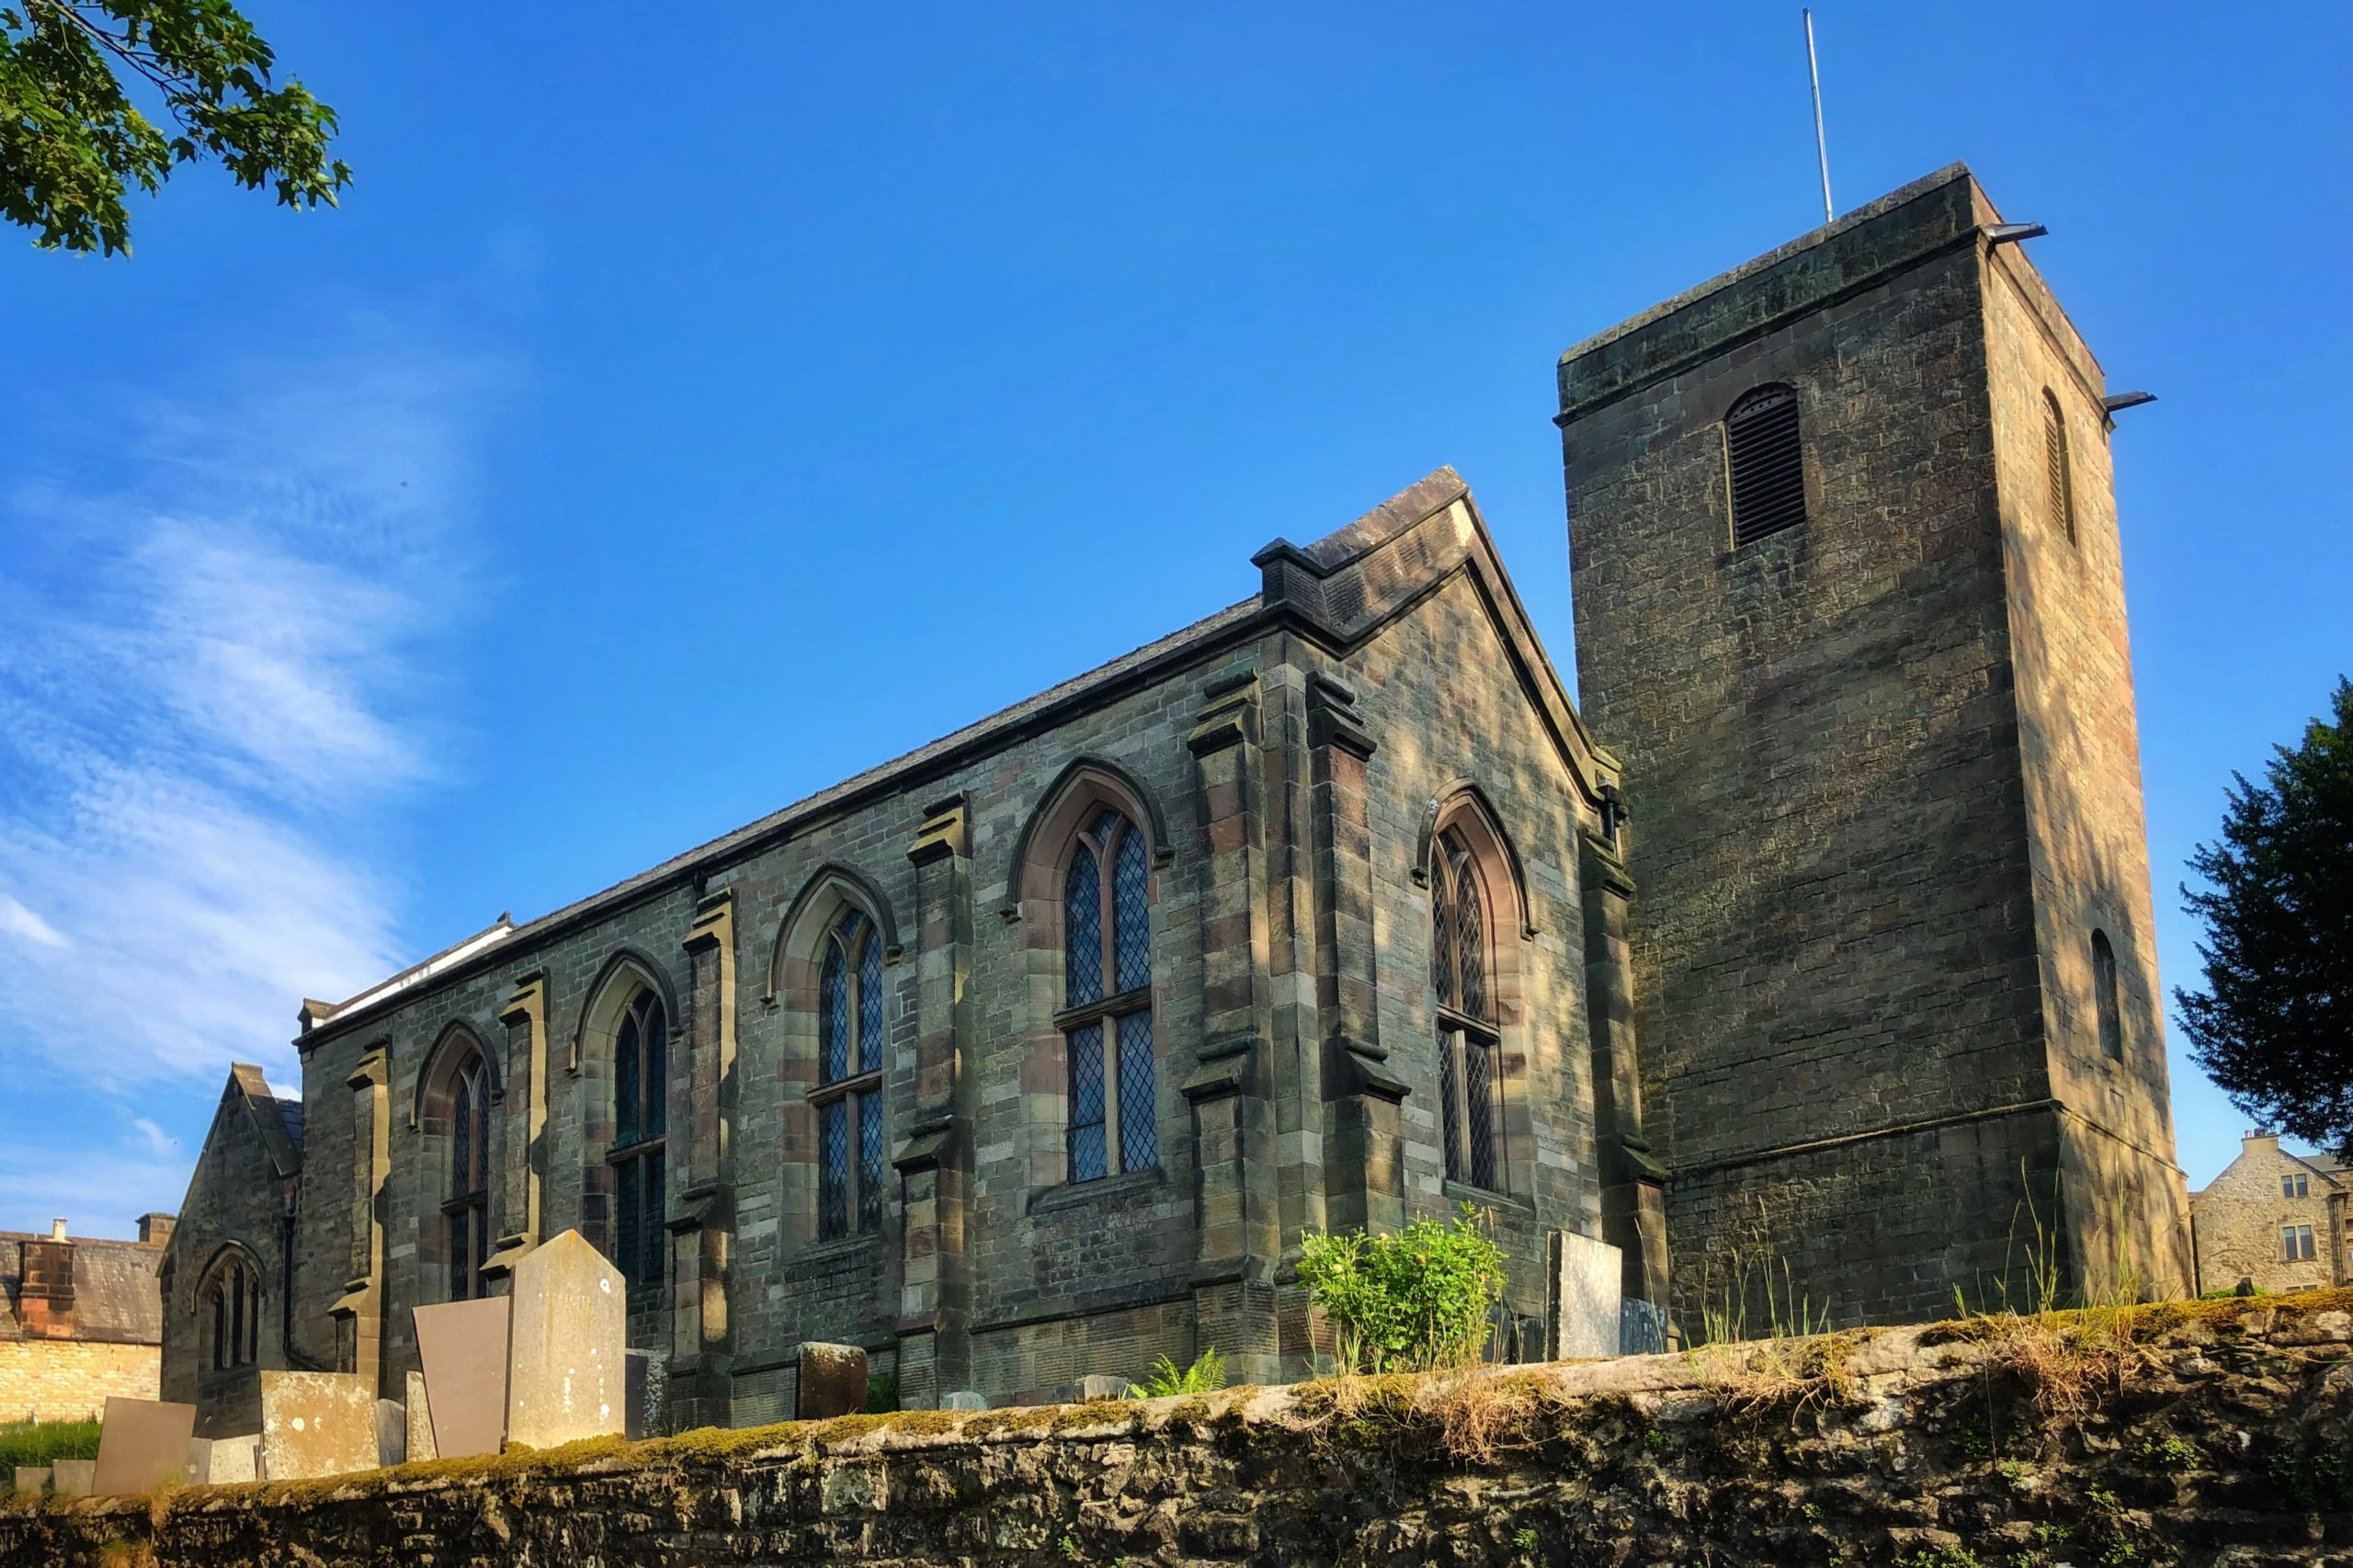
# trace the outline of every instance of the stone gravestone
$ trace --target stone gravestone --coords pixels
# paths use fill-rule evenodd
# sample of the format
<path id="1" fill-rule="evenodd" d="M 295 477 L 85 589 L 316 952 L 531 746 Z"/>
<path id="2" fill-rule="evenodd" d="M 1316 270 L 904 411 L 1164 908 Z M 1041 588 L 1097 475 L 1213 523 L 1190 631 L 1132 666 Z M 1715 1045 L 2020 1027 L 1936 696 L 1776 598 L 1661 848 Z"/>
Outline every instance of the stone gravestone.
<path id="1" fill-rule="evenodd" d="M 809 1341 L 799 1347 L 795 1420 L 823 1419 L 865 1412 L 868 1389 L 867 1354 L 858 1346 Z"/>
<path id="2" fill-rule="evenodd" d="M 376 1401 L 370 1381 L 358 1374 L 301 1371 L 263 1370 L 259 1375 L 263 1423 L 261 1448 L 263 1473 L 270 1481 L 319 1478 L 373 1469 L 379 1465 Z"/>
<path id="3" fill-rule="evenodd" d="M 258 1479 L 258 1437 L 253 1435 L 213 1439 L 193 1438 L 190 1443 L 186 1479 L 188 1484 L 221 1484 L 253 1482 Z"/>
<path id="4" fill-rule="evenodd" d="M 447 1458 L 497 1454 L 506 1432 L 510 1302 L 505 1296 L 415 1307 L 414 1319 L 432 1434 L 432 1456 Z M 423 1457 L 412 1442 L 411 1457 Z"/>
<path id="5" fill-rule="evenodd" d="M 1079 1380 L 1077 1400 L 1084 1402 L 1108 1399 L 1122 1398 L 1130 1385 L 1128 1380 L 1103 1374 L 1087 1374 Z"/>
<path id="6" fill-rule="evenodd" d="M 1621 1341 L 1620 1312 L 1622 1255 L 1620 1248 L 1574 1232 L 1548 1232 L 1546 1354 L 1548 1359 L 1603 1358 L 1619 1355 Z"/>
<path id="7" fill-rule="evenodd" d="M 399 1401 L 382 1399 L 376 1403 L 375 1413 L 379 1464 L 384 1468 L 406 1463 L 406 1416 L 404 1405 Z"/>
<path id="8" fill-rule="evenodd" d="M 591 1437 L 624 1435 L 626 1421 L 626 1306 L 622 1276 L 575 1231 L 566 1231 L 527 1254 L 514 1265 L 511 1288 L 506 1437 L 514 1444 L 540 1449 Z M 440 1389 L 428 1371 L 428 1388 L 438 1404 Z"/>
<path id="9" fill-rule="evenodd" d="M 953 1391 L 947 1395 L 942 1408 L 949 1410 L 980 1411 L 990 1408 L 987 1398 L 978 1391 Z"/>
<path id="10" fill-rule="evenodd" d="M 105 1401 L 98 1453 L 90 1487 L 93 1495 L 125 1495 L 147 1493 L 166 1483 L 185 1481 L 197 1413 L 195 1405 L 111 1396 Z"/>
<path id="11" fill-rule="evenodd" d="M 421 1372 L 411 1371 L 405 1376 L 404 1425 L 404 1453 L 409 1462 L 437 1459 L 439 1455 L 431 1422 L 429 1400 L 425 1377 Z"/>
<path id="12" fill-rule="evenodd" d="M 1634 1298 L 1621 1301 L 1620 1352 L 1629 1355 L 1656 1354 L 1667 1351 L 1667 1317 L 1664 1305 Z"/>
<path id="13" fill-rule="evenodd" d="M 626 1437 L 633 1442 L 658 1435 L 663 1431 L 664 1381 L 649 1351 L 631 1349 L 625 1352 Z"/>
<path id="14" fill-rule="evenodd" d="M 50 1467 L 16 1467 L 14 1480 L 15 1488 L 18 1493 L 40 1494 L 48 1490 L 51 1474 Z"/>
<path id="15" fill-rule="evenodd" d="M 58 1460 L 51 1465 L 51 1487 L 58 1496 L 83 1496 L 90 1494 L 96 1468 L 95 1460 Z"/>

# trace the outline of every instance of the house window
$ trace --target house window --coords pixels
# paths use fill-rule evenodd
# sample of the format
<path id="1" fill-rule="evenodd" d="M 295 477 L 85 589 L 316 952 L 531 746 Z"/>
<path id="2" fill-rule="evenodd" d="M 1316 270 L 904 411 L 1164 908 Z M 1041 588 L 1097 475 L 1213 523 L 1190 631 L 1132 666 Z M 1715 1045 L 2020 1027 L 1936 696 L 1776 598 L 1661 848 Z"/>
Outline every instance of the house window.
<path id="1" fill-rule="evenodd" d="M 2124 1055 L 2118 967 L 2111 944 L 2103 932 L 2096 929 L 2090 938 L 2097 1032 L 2100 1050 L 2107 1058 L 2121 1062 Z"/>
<path id="2" fill-rule="evenodd" d="M 448 1298 L 457 1301 L 483 1295 L 482 1271 L 489 1249 L 489 1115 L 487 1074 L 481 1055 L 471 1052 L 450 1078 L 448 1179 L 442 1210 L 448 1265 Z"/>
<path id="3" fill-rule="evenodd" d="M 2283 1175 L 2280 1179 L 2282 1197 L 2289 1199 L 2302 1199 L 2309 1197 L 2308 1175 L 2303 1172 L 2290 1175 Z"/>
<path id="4" fill-rule="evenodd" d="M 1440 1094 L 1445 1171 L 1449 1178 L 1492 1190 L 1499 1187 L 1501 1108 L 1500 1040 L 1490 978 L 1494 971 L 1484 894 L 1471 850 L 1457 829 L 1438 835 L 1429 874 L 1432 913 L 1432 972 L 1440 1070 Z"/>
<path id="5" fill-rule="evenodd" d="M 1799 410 L 1796 391 L 1783 383 L 1757 387 L 1741 397 L 1728 412 L 1724 424 L 1729 469 L 1733 545 L 1737 548 L 1768 535 L 1799 527 L 1806 521 Z"/>
<path id="6" fill-rule="evenodd" d="M 633 1292 L 660 1286 L 666 1266 L 665 1241 L 667 1020 L 661 998 L 650 989 L 640 989 L 623 1011 L 615 1039 L 615 1136 L 606 1157 L 614 1169 L 616 1187 L 616 1262 Z"/>
<path id="7" fill-rule="evenodd" d="M 883 943 L 871 920 L 855 907 L 847 910 L 827 936 L 820 968 L 818 1003 L 820 1085 L 810 1096 L 817 1118 L 820 1162 L 819 1240 L 878 1233 L 884 1203 L 884 1027 Z"/>
<path id="8" fill-rule="evenodd" d="M 2071 545 L 2076 542 L 2076 527 L 2072 497 L 2073 488 L 2070 453 L 2064 418 L 2055 395 L 2047 388 L 2043 391 L 2047 494 L 2052 522 L 2063 528 Z"/>
<path id="9" fill-rule="evenodd" d="M 2283 1260 L 2290 1262 L 2316 1260 L 2315 1236 L 2313 1225 L 2305 1224 L 2282 1227 Z"/>
<path id="10" fill-rule="evenodd" d="M 215 1271 L 201 1303 L 210 1332 L 211 1368 L 223 1370 L 254 1364 L 257 1359 L 261 1303 L 260 1281 L 256 1272 L 243 1256 L 233 1255 Z"/>
<path id="11" fill-rule="evenodd" d="M 1150 933 L 1150 854 L 1142 834 L 1118 811 L 1106 807 L 1097 812 L 1074 841 L 1063 877 L 1064 1004 L 1055 1021 L 1065 1047 L 1068 1101 L 1066 1152 L 1069 1180 L 1077 1182 L 1153 1168 L 1157 1164 L 1157 1120 Z"/>

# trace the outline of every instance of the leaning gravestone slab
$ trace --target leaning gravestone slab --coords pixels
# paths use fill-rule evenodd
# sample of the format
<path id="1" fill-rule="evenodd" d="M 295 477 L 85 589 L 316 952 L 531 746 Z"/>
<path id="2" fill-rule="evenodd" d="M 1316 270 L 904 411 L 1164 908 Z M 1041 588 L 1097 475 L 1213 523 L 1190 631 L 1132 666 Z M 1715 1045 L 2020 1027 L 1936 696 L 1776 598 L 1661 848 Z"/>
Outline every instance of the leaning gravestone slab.
<path id="1" fill-rule="evenodd" d="M 1130 1385 L 1127 1380 L 1105 1374 L 1088 1374 L 1080 1378 L 1076 1396 L 1080 1402 L 1122 1398 Z"/>
<path id="2" fill-rule="evenodd" d="M 942 1408 L 949 1410 L 983 1411 L 990 1408 L 986 1396 L 976 1391 L 953 1391 L 946 1396 Z"/>
<path id="3" fill-rule="evenodd" d="M 867 1353 L 859 1346 L 817 1342 L 803 1343 L 799 1349 L 795 1419 L 804 1420 L 824 1419 L 865 1412 L 868 1389 Z"/>
<path id="4" fill-rule="evenodd" d="M 449 1458 L 497 1454 L 507 1427 L 510 1303 L 505 1296 L 416 1307 L 414 1318 L 432 1428 L 433 1456 Z M 423 1457 L 412 1442 L 411 1458 Z"/>
<path id="5" fill-rule="evenodd" d="M 1668 1349 L 1666 1311 L 1662 1305 L 1643 1300 L 1626 1300 L 1621 1302 L 1620 1331 L 1620 1349 L 1623 1354 L 1637 1355 L 1662 1353 Z"/>
<path id="6" fill-rule="evenodd" d="M 626 1434 L 625 1304 L 624 1281 L 619 1271 L 575 1231 L 567 1231 L 525 1255 L 514 1267 L 511 1288 L 506 1437 L 515 1444 L 540 1449 L 586 1437 Z M 438 1405 L 440 1390 L 427 1379 Z"/>
<path id="7" fill-rule="evenodd" d="M 168 1482 L 184 1482 L 197 1413 L 195 1405 L 111 1396 L 105 1400 L 99 1449 L 90 1487 L 93 1495 L 128 1495 L 146 1493 Z"/>
<path id="8" fill-rule="evenodd" d="M 383 1399 L 376 1402 L 375 1414 L 379 1464 L 386 1468 L 406 1463 L 406 1416 L 404 1407 L 400 1401 Z"/>
<path id="9" fill-rule="evenodd" d="M 80 1496 L 90 1494 L 96 1468 L 95 1460 L 58 1460 L 51 1465 L 51 1484 L 53 1492 L 60 1496 Z"/>
<path id="10" fill-rule="evenodd" d="M 40 1494 L 47 1491 L 51 1483 L 51 1471 L 50 1466 L 36 1467 L 22 1466 L 15 1468 L 14 1483 L 17 1492 L 28 1494 Z"/>
<path id="11" fill-rule="evenodd" d="M 657 1435 L 663 1430 L 665 1381 L 656 1368 L 651 1352 L 632 1349 L 625 1351 L 626 1437 L 633 1442 Z"/>
<path id="12" fill-rule="evenodd" d="M 263 1425 L 261 1438 L 262 1464 L 266 1478 L 272 1481 L 321 1478 L 378 1468 L 376 1397 L 369 1380 L 358 1374 L 264 1370 L 259 1374 Z"/>
<path id="13" fill-rule="evenodd" d="M 1622 1256 L 1620 1247 L 1572 1232 L 1549 1232 L 1546 1353 L 1549 1359 L 1603 1358 L 1619 1355 L 1621 1342 L 1620 1306 Z"/>
<path id="14" fill-rule="evenodd" d="M 405 1376 L 404 1425 L 404 1453 L 408 1462 L 431 1460 L 438 1457 L 430 1415 L 430 1408 L 426 1381 L 423 1373 L 412 1371 Z"/>
<path id="15" fill-rule="evenodd" d="M 186 1480 L 190 1484 L 222 1484 L 257 1481 L 259 1437 L 247 1435 L 230 1437 L 191 1439 Z"/>

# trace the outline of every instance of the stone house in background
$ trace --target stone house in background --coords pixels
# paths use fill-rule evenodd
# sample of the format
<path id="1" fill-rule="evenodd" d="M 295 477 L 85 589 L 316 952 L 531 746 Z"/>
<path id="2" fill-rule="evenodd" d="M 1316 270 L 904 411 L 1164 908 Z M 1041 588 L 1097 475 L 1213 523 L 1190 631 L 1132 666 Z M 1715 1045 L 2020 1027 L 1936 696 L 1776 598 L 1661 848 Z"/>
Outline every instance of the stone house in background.
<path id="1" fill-rule="evenodd" d="M 0 1231 L 0 1420 L 94 1420 L 109 1396 L 154 1399 L 160 1387 L 162 1311 L 157 1266 L 174 1228 L 173 1215 L 152 1213 L 140 1217 L 137 1241 L 71 1237 L 62 1219 L 46 1234 Z"/>
<path id="2" fill-rule="evenodd" d="M 2353 1284 L 2353 1232 L 2348 1232 L 2348 1199 L 2353 1197 L 2353 1168 L 2332 1155 L 2298 1155 L 2282 1149 L 2278 1134 L 2258 1130 L 2243 1134 L 2242 1151 L 2209 1186 L 2189 1195 L 2199 1290 L 2202 1292 L 2235 1290 L 2245 1283 L 2273 1293 Z"/>
<path id="3" fill-rule="evenodd" d="M 1313 545 L 1264 548 L 1253 597 L 548 916 L 494 925 L 349 1001 L 302 1005 L 299 1105 L 238 1068 L 201 1159 L 167 1274 L 166 1389 L 231 1423 L 258 1365 L 352 1368 L 392 1392 L 415 1365 L 414 1307 L 505 1289 L 516 1259 L 574 1227 L 620 1266 L 631 1345 L 656 1353 L 671 1426 L 746 1425 L 790 1412 L 801 1342 L 855 1341 L 910 1407 L 962 1389 L 1028 1402 L 1216 1346 L 1242 1381 L 1304 1374 L 1319 1335 L 1294 1272 L 1302 1238 L 1482 1207 L 1510 1265 L 1498 1348 L 1526 1353 L 1546 1307 L 1548 1258 L 1577 1238 L 1618 1247 L 1623 1296 L 1673 1308 L 1687 1332 L 1761 1278 L 1850 1324 L 1949 1312 L 1955 1290 L 2021 1299 L 2039 1224 L 2070 1286 L 2109 1270 L 2170 1291 L 2190 1278 L 2186 1199 L 2173 1152 L 2109 437 L 2120 404 L 1999 212 L 1956 165 L 1577 346 L 1558 368 L 1581 685 L 1604 747 L 1540 648 L 1464 483 L 1444 468 Z"/>

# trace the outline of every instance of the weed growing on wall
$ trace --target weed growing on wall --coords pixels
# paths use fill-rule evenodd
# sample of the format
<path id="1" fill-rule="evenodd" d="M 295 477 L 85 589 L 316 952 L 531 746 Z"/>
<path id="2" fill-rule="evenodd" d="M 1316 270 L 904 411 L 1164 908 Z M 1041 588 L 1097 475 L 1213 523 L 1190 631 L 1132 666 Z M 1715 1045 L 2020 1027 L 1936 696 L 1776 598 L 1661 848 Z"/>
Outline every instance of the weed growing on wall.
<path id="1" fill-rule="evenodd" d="M 1129 1398 L 1142 1399 L 1204 1393 L 1222 1389 L 1227 1383 L 1221 1353 L 1213 1346 L 1205 1349 L 1189 1366 L 1179 1369 L 1168 1356 L 1162 1356 L 1150 1374 L 1142 1381 L 1130 1385 Z"/>
<path id="2" fill-rule="evenodd" d="M 1336 1358 L 1342 1372 L 1455 1369 L 1476 1363 L 1489 1335 L 1490 1316 L 1506 1285 L 1503 1258 L 1485 1216 L 1467 1203 L 1452 1220 L 1416 1219 L 1399 1232 L 1383 1235 L 1309 1233 L 1304 1239 L 1297 1276 L 1335 1328 Z"/>

